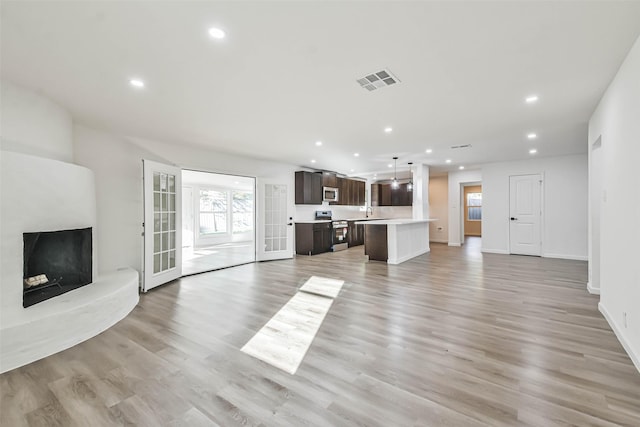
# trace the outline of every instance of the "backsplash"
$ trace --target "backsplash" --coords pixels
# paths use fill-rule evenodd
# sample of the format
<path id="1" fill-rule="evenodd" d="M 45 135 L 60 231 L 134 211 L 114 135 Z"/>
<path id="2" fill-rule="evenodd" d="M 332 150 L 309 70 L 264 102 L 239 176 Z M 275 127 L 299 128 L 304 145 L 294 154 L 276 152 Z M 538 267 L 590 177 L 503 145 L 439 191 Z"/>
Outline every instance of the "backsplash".
<path id="1" fill-rule="evenodd" d="M 321 205 L 295 205 L 295 220 L 302 221 L 315 219 L 315 212 L 319 210 L 332 210 L 332 219 L 350 219 L 365 218 L 365 212 L 363 207 L 355 206 L 346 206 L 330 205 L 326 202 Z M 373 207 L 373 214 L 368 217 L 391 219 L 389 218 L 412 218 L 412 206 L 385 206 L 383 207 Z"/>

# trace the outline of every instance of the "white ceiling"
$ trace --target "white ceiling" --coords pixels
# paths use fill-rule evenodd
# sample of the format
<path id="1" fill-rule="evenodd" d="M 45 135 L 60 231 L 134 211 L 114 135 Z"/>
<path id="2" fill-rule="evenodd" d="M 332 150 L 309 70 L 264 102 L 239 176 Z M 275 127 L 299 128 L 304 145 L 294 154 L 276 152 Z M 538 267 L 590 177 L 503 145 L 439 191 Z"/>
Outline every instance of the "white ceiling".
<path id="1" fill-rule="evenodd" d="M 206 146 L 222 151 L 333 170 L 347 175 L 386 170 L 394 155 L 400 156 L 399 167 L 409 161 L 426 163 L 438 170 L 487 162 L 529 158 L 528 149 L 537 147 L 539 157 L 585 152 L 588 119 L 640 31 L 640 2 L 523 2 L 60 2 L 1 2 L 1 72 L 6 79 L 36 89 L 68 108 L 77 121 L 128 135 L 184 144 Z M 370 92 L 361 88 L 355 79 L 384 68 L 390 69 L 402 83 Z M 213 25 L 224 29 L 228 37 L 221 41 L 210 38 L 206 30 Z M 145 80 L 146 88 L 135 90 L 127 82 L 134 76 Z M 524 104 L 525 96 L 535 93 L 541 98 L 535 105 Z M 450 145 L 473 144 L 470 150 L 450 150 Z M 533 143 L 525 137 L 530 131 L 540 135 Z M 389 135 L 382 131 L 387 125 L 395 130 Z"/>

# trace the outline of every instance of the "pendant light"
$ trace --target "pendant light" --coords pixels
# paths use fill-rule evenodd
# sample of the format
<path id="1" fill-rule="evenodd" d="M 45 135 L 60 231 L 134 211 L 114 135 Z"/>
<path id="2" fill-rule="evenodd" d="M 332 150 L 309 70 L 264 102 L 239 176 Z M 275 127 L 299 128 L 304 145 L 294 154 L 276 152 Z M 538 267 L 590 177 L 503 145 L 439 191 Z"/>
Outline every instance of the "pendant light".
<path id="1" fill-rule="evenodd" d="M 410 192 L 413 190 L 412 173 L 411 167 L 412 163 L 413 162 L 408 162 L 409 170 L 409 181 L 407 185 L 407 191 Z"/>
<path id="2" fill-rule="evenodd" d="M 393 189 L 397 189 L 399 185 L 396 175 L 396 169 L 397 161 L 398 157 L 396 155 L 394 158 L 393 156 L 394 164 L 394 177 L 391 185 Z"/>

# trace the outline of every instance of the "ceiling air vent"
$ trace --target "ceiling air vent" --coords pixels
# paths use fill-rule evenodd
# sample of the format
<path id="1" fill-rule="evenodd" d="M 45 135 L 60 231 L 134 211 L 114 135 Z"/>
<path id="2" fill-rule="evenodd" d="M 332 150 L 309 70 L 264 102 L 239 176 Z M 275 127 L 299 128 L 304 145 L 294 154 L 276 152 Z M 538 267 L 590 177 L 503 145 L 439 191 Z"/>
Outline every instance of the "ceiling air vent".
<path id="1" fill-rule="evenodd" d="M 449 148 L 454 149 L 470 148 L 473 146 L 470 144 L 466 144 L 464 145 L 460 145 L 452 146 Z"/>
<path id="2" fill-rule="evenodd" d="M 390 71 L 385 69 L 381 71 L 367 75 L 361 78 L 357 79 L 357 81 L 361 86 L 369 91 L 373 91 L 377 89 L 395 84 L 400 82 L 398 78 L 393 75 Z"/>

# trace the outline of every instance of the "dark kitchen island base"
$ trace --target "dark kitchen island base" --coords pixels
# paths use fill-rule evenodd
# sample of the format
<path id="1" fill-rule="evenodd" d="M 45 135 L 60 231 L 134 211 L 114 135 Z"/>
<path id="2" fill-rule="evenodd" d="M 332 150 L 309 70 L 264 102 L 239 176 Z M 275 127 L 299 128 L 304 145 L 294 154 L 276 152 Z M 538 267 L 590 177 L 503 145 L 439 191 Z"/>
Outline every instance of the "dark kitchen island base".
<path id="1" fill-rule="evenodd" d="M 365 253 L 369 258 L 369 260 L 382 261 L 387 262 L 388 256 L 387 225 L 375 225 L 365 224 L 365 236 L 364 240 L 365 246 Z"/>

